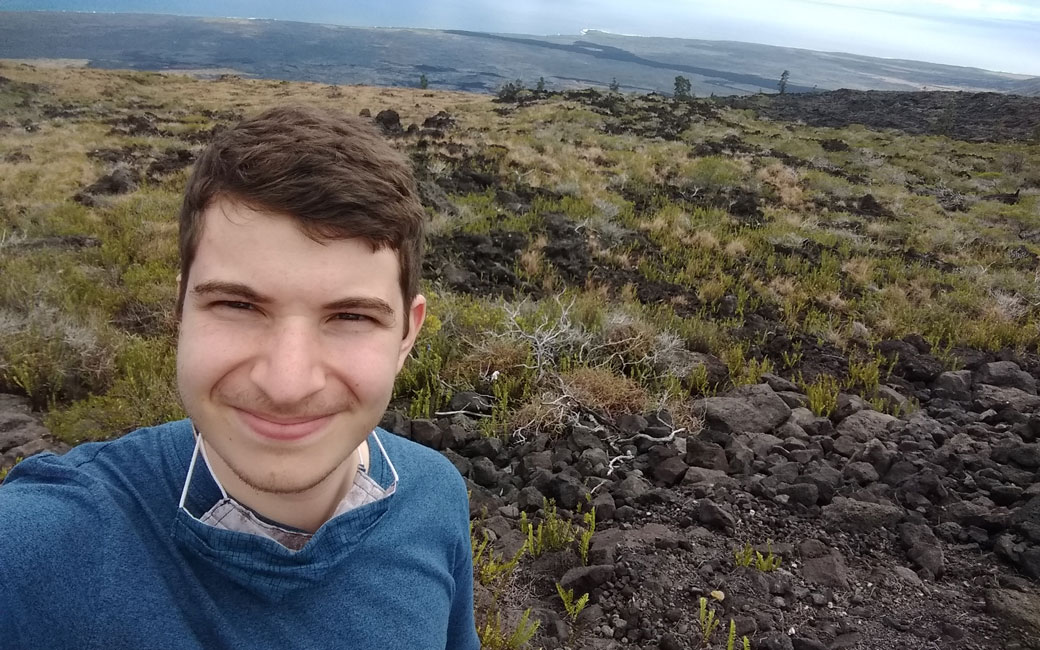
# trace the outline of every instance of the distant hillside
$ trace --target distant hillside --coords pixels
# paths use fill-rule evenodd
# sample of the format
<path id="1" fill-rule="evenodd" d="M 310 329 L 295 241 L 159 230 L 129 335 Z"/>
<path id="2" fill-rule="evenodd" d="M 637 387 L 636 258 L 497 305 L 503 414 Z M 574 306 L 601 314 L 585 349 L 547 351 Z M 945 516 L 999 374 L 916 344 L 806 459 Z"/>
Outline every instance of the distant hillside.
<path id="1" fill-rule="evenodd" d="M 620 36 L 591 30 L 581 35 L 545 37 L 458 31 L 358 28 L 267 20 L 215 19 L 152 15 L 39 12 L 3 12 L 0 22 L 0 59 L 84 59 L 90 67 L 177 71 L 204 77 L 232 73 L 243 76 L 357 85 L 416 86 L 424 73 L 431 88 L 492 92 L 509 80 L 520 79 L 531 86 L 542 76 L 550 89 L 609 85 L 613 79 L 625 90 L 671 92 L 677 74 L 690 78 L 695 95 L 739 95 L 775 91 L 778 78 L 785 69 L 790 71 L 789 92 L 846 88 L 864 90 L 965 90 L 1039 94 L 1039 79 L 970 68 L 733 42 Z"/>
<path id="2" fill-rule="evenodd" d="M 1034 96 L 1040 96 L 1040 78 L 1029 78 L 1012 84 L 1008 92 L 1010 92 L 1021 95 Z"/>

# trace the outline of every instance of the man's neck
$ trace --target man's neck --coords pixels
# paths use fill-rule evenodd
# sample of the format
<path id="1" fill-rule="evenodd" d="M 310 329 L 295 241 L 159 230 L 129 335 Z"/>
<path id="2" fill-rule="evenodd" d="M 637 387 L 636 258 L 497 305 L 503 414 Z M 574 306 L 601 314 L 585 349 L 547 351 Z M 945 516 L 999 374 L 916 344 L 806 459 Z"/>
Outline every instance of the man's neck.
<path id="1" fill-rule="evenodd" d="M 361 463 L 370 468 L 370 452 L 367 441 L 362 441 L 356 452 L 317 485 L 305 491 L 293 493 L 274 493 L 258 490 L 242 481 L 218 455 L 213 453 L 207 455 L 207 460 L 212 471 L 229 496 L 270 521 L 310 533 L 316 532 L 332 515 L 353 484 Z"/>

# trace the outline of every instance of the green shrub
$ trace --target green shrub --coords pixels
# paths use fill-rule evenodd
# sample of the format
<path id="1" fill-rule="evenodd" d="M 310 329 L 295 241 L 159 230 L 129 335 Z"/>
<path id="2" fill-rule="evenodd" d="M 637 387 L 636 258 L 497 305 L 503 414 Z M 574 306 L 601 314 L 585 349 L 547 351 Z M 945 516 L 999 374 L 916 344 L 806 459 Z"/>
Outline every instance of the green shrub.
<path id="1" fill-rule="evenodd" d="M 482 650 L 522 650 L 528 647 L 531 640 L 539 628 L 539 622 L 530 620 L 531 609 L 526 609 L 515 627 L 512 631 L 502 629 L 501 613 L 497 610 L 492 614 L 488 616 L 483 626 L 478 625 L 478 635 Z"/>
<path id="2" fill-rule="evenodd" d="M 797 382 L 807 395 L 810 409 L 815 415 L 822 417 L 829 417 L 837 407 L 837 398 L 842 384 L 833 376 L 820 374 L 813 383 L 808 383 L 801 379 Z"/>

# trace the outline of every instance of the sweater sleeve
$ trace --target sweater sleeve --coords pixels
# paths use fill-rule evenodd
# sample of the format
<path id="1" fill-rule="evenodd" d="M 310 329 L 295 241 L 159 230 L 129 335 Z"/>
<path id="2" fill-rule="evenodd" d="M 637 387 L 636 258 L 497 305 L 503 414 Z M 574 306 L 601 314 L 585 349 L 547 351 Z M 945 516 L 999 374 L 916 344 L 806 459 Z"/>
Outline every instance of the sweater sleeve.
<path id="1" fill-rule="evenodd" d="M 100 525 L 90 493 L 77 471 L 52 454 L 42 454 L 21 462 L 13 468 L 0 488 L 0 521 L 4 530 L 0 534 L 0 647 L 13 649 L 42 647 L 40 639 L 59 638 L 65 629 L 62 616 L 75 617 L 82 608 L 81 599 L 87 587 L 83 584 L 82 571 L 89 570 L 95 559 L 96 544 L 86 543 L 85 531 L 96 531 Z M 61 647 L 55 641 L 47 647 Z"/>
<path id="2" fill-rule="evenodd" d="M 474 612 L 474 596 L 472 552 L 469 530 L 469 515 L 468 500 L 464 484 L 459 480 L 462 489 L 461 502 L 458 509 L 459 532 L 456 548 L 453 576 L 455 586 L 448 627 L 446 650 L 480 650 L 480 643 L 477 633 Z"/>
<path id="3" fill-rule="evenodd" d="M 5 646 L 13 649 L 23 647 L 20 640 L 19 623 L 21 613 L 17 603 L 14 599 L 14 591 L 11 587 L 12 583 L 9 577 L 5 574 L 4 567 L 5 558 L 0 553 L 0 639 L 4 640 Z"/>

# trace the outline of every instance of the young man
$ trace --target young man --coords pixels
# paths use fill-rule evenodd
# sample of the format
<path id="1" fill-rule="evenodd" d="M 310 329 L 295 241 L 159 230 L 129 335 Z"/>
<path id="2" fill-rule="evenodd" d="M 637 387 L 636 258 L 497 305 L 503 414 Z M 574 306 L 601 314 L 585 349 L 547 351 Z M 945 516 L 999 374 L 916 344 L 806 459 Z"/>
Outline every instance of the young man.
<path id="1" fill-rule="evenodd" d="M 188 183 L 180 218 L 178 386 L 189 419 L 137 431 L 112 442 L 83 444 L 63 456 L 40 455 L 15 466 L 0 491 L 0 647 L 9 648 L 477 649 L 466 490 L 458 471 L 439 454 L 376 428 L 425 316 L 425 300 L 418 292 L 424 215 L 408 165 L 368 124 L 313 109 L 279 107 L 219 134 L 201 156 Z"/>

